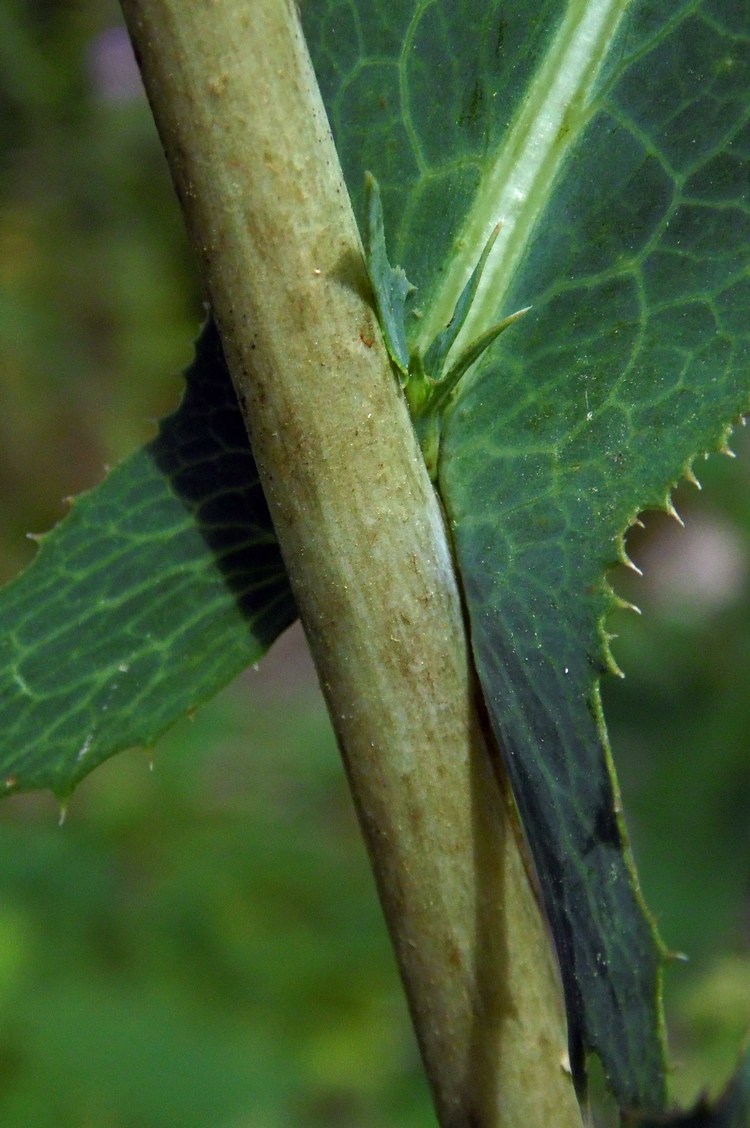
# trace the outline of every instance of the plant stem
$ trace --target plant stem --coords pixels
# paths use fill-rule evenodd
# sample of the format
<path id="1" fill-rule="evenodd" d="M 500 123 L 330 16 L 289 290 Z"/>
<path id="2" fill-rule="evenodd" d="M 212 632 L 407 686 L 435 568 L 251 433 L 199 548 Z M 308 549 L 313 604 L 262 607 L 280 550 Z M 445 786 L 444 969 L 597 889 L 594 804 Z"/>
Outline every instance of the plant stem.
<path id="1" fill-rule="evenodd" d="M 566 1040 L 558 983 L 548 940 L 482 733 L 456 581 L 441 515 L 372 312 L 357 230 L 292 0 L 124 0 L 123 7 L 235 381 L 280 543 L 337 735 L 368 847 L 442 1128 L 580 1128 L 581 1120 L 570 1079 L 563 1068 Z"/>

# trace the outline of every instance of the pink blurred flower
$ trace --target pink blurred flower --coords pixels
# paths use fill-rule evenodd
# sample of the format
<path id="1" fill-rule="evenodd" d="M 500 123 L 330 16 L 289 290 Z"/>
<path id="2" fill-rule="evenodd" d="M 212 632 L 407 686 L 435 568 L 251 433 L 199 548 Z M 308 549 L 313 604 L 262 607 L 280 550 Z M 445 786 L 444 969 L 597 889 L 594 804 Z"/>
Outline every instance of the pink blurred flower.
<path id="1" fill-rule="evenodd" d="M 143 91 L 140 75 L 127 31 L 123 26 L 114 26 L 106 29 L 94 38 L 89 46 L 88 69 L 95 92 L 103 101 L 123 102 L 142 97 Z"/>

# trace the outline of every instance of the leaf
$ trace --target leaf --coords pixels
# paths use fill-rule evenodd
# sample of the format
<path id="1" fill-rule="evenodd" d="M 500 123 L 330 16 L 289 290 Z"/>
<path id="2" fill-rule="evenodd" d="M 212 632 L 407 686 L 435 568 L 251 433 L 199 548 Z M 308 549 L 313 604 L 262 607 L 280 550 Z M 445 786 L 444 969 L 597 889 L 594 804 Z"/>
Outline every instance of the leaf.
<path id="1" fill-rule="evenodd" d="M 616 601 L 605 579 L 608 568 L 625 557 L 623 535 L 642 508 L 668 508 L 671 488 L 698 454 L 723 447 L 731 421 L 750 406 L 750 251 L 748 84 L 750 80 L 750 8 L 697 0 L 656 7 L 646 0 L 502 5 L 498 0 L 360 5 L 308 0 L 302 15 L 351 193 L 360 209 L 363 169 L 369 167 L 380 182 L 391 254 L 420 288 L 406 335 L 410 351 L 424 354 L 449 318 L 493 227 L 503 223 L 455 349 L 519 306 L 534 311 L 486 352 L 460 384 L 444 429 L 438 471 L 466 596 L 475 658 L 494 731 L 505 756 L 557 944 L 565 987 L 573 1068 L 582 1087 L 585 1051 L 598 1052 L 620 1105 L 658 1110 L 665 1102 L 660 976 L 663 952 L 641 899 L 626 838 L 599 697 L 599 674 L 613 667 L 603 621 Z"/>
<path id="2" fill-rule="evenodd" d="M 424 367 L 436 382 L 441 378 L 447 357 L 458 337 L 475 299 L 486 263 L 500 230 L 499 223 L 492 231 L 471 274 L 458 299 L 455 310 L 446 328 L 438 333 L 424 355 Z M 478 348 L 475 344 L 471 351 L 475 360 L 484 349 Z M 500 331 L 499 327 L 492 327 L 489 331 L 495 336 Z M 473 360 L 462 366 L 464 372 Z"/>
<path id="3" fill-rule="evenodd" d="M 178 411 L 163 422 L 156 439 L 113 471 L 97 488 L 75 500 L 69 515 L 43 540 L 35 561 L 0 595 L 0 727 L 3 733 L 0 772 L 6 792 L 48 787 L 63 797 L 93 768 L 114 753 L 135 744 L 151 744 L 171 723 L 212 695 L 244 667 L 257 660 L 297 615 L 214 324 L 209 320 L 197 343 L 195 359 L 187 372 L 187 390 Z"/>
<path id="4" fill-rule="evenodd" d="M 485 264 L 499 231 L 499 224 L 492 232 L 469 279 L 460 295 L 448 326 L 436 335 L 423 357 L 417 348 L 408 357 L 405 339 L 405 298 L 413 289 L 400 269 L 391 267 L 386 257 L 383 218 L 378 183 L 369 172 L 366 176 L 366 209 L 371 230 L 366 249 L 367 265 L 373 284 L 380 327 L 386 346 L 400 373 L 400 381 L 431 480 L 436 481 L 440 437 L 445 409 L 460 379 L 497 337 L 528 310 L 524 309 L 505 318 L 485 331 L 462 351 L 447 372 L 443 371 L 448 356 L 465 322 L 477 292 Z"/>
<path id="5" fill-rule="evenodd" d="M 406 301 L 414 289 L 401 268 L 393 268 L 388 261 L 385 238 L 382 206 L 378 184 L 372 174 L 365 174 L 366 208 L 365 244 L 367 265 L 382 333 L 390 357 L 404 377 L 408 371 L 409 357 L 405 334 Z"/>
<path id="6" fill-rule="evenodd" d="M 444 412 L 454 391 L 463 377 L 495 340 L 503 332 L 528 312 L 531 307 L 525 307 L 494 324 L 471 343 L 467 345 L 453 363 L 441 381 L 432 399 L 431 405 L 432 409 Z"/>

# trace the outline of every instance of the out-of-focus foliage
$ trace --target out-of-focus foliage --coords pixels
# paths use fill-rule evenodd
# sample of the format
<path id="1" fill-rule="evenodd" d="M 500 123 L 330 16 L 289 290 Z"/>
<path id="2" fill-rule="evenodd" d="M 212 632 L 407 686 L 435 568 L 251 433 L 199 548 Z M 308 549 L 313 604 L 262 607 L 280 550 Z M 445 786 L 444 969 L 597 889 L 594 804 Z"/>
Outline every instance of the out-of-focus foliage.
<path id="1" fill-rule="evenodd" d="M 117 460 L 154 432 L 151 422 L 175 404 L 182 386 L 175 374 L 186 365 L 202 314 L 199 291 L 169 178 L 115 3 L 90 0 L 71 5 L 43 0 L 9 0 L 0 7 L 0 368 L 2 383 L 0 422 L 0 523 L 5 533 L 0 558 L 0 576 L 6 580 L 31 553 L 22 540 L 25 532 L 43 530 L 62 515 L 61 491 L 71 494 L 101 478 L 103 463 Z"/>
<path id="2" fill-rule="evenodd" d="M 310 686 L 278 668 L 249 674 L 189 722 L 181 723 L 160 745 L 151 774 L 144 754 L 124 755 L 92 776 L 76 792 L 62 830 L 47 796 L 28 803 L 9 799 L 0 828 L 0 1122 L 6 1128 L 272 1128 L 343 1126 L 422 1128 L 431 1123 L 418 1061 L 359 835 L 342 782 L 334 742 Z M 252 709 L 252 737 L 247 731 L 247 705 Z"/>
<path id="3" fill-rule="evenodd" d="M 172 733 L 157 751 L 153 774 L 137 752 L 102 767 L 76 794 L 61 830 L 48 795 L 11 799 L 0 810 L 0 1123 L 6 1128 L 426 1128 L 434 1123 L 373 888 L 320 700 L 281 651 Z M 32 553 L 23 533 L 46 528 L 61 515 L 60 498 L 100 479 L 102 463 L 125 455 L 153 433 L 148 420 L 173 407 L 201 313 L 198 289 L 150 116 L 122 52 L 117 5 L 101 0 L 6 0 L 0 10 L 0 566 L 5 578 Z M 733 1065 L 750 1011 L 750 693 L 750 448 L 738 441 L 738 461 L 712 458 L 701 473 L 703 496 L 688 487 L 676 501 L 687 529 L 653 516 L 632 554 L 645 570 L 644 579 L 616 576 L 616 589 L 642 607 L 644 617 L 618 616 L 614 652 L 628 678 L 605 684 L 606 704 L 642 880 L 666 941 L 692 957 L 666 975 L 677 1097 L 686 1104 L 707 1080 L 717 1090 Z"/>

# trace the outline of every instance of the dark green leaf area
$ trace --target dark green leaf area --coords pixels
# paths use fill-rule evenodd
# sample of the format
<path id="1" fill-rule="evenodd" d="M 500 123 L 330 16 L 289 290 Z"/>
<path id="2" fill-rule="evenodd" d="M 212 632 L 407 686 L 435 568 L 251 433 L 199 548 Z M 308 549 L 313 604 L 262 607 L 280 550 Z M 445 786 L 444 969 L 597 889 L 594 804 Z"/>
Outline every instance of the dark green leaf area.
<path id="1" fill-rule="evenodd" d="M 531 507 L 511 521 L 513 546 L 489 528 L 454 531 L 465 594 L 470 613 L 473 650 L 491 721 L 505 759 L 522 822 L 534 858 L 544 902 L 557 947 L 567 1003 L 571 1065 L 582 1084 L 585 1050 L 602 1052 L 613 1089 L 621 1102 L 658 1109 L 664 1103 L 664 1061 L 660 1038 L 642 1038 L 641 1031 L 660 1028 L 659 991 L 661 952 L 641 903 L 620 818 L 595 679 L 602 668 L 602 656 L 585 648 L 581 641 L 598 637 L 598 613 L 606 604 L 606 593 L 593 589 L 595 577 L 580 574 L 581 585 L 592 588 L 587 602 L 566 606 L 566 593 L 557 581 L 566 567 L 576 568 L 556 538 L 555 524 Z M 537 523 L 549 525 L 548 541 L 543 547 L 529 544 Z M 492 559 L 492 571 L 481 562 Z"/>
<path id="2" fill-rule="evenodd" d="M 365 215 L 363 195 L 364 172 L 371 169 L 381 185 L 390 252 L 419 289 L 419 299 L 429 303 L 432 286 L 439 280 L 479 182 L 527 90 L 527 84 L 547 44 L 553 39 L 564 5 L 561 0 L 544 0 L 530 8 L 494 0 L 436 0 L 428 5 L 410 0 L 368 3 L 355 9 L 343 0 L 310 0 L 301 7 L 303 24 L 347 182 L 358 216 Z"/>
<path id="3" fill-rule="evenodd" d="M 641 510 L 668 507 L 671 487 L 701 453 L 723 448 L 732 421 L 750 408 L 750 109 L 750 9 L 734 7 L 725 20 L 720 5 L 685 5 L 665 24 L 648 4 L 629 8 L 611 65 L 603 69 L 592 113 L 561 171 L 502 298 L 503 308 L 534 307 L 513 333 L 505 334 L 465 379 L 444 426 L 438 480 L 453 532 L 482 686 L 500 745 L 505 753 L 561 957 L 572 1034 L 600 1056 L 621 1106 L 657 1107 L 663 1093 L 658 994 L 660 947 L 651 931 L 616 815 L 619 803 L 598 698 L 598 676 L 611 665 L 603 622 L 613 599 L 605 573 L 624 554 L 623 536 Z"/>
<path id="4" fill-rule="evenodd" d="M 701 1099 L 693 1109 L 687 1112 L 677 1112 L 660 1117 L 646 1119 L 625 1117 L 624 1128 L 750 1128 L 750 1051 L 747 1051 L 736 1072 L 723 1094 L 715 1102 Z"/>
<path id="5" fill-rule="evenodd" d="M 178 410 L 161 425 L 157 438 L 110 473 L 104 482 L 75 501 L 66 519 L 45 538 L 34 561 L 0 596 L 0 725 L 3 733 L 0 773 L 6 792 L 48 787 L 62 796 L 106 757 L 135 744 L 151 744 L 173 721 L 212 695 L 246 665 L 257 660 L 296 614 L 256 470 L 215 327 L 210 321 L 198 342 L 195 360 L 188 370 L 186 394 Z"/>

